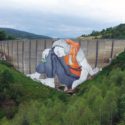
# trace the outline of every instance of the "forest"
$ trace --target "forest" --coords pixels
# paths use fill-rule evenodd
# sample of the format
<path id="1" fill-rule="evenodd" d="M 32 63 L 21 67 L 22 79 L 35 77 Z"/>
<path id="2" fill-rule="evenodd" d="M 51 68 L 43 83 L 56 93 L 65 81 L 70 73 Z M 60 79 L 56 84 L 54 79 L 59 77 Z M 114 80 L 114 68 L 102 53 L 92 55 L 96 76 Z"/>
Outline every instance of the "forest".
<path id="1" fill-rule="evenodd" d="M 120 24 L 120 25 L 113 27 L 107 28 L 100 31 L 91 31 L 93 32 L 87 35 L 83 35 L 80 37 L 90 37 L 90 36 L 95 38 L 110 39 L 125 39 L 125 24 Z"/>
<path id="2" fill-rule="evenodd" d="M 125 125 L 125 51 L 115 58 L 108 67 L 103 68 L 101 72 L 96 76 L 80 85 L 77 89 L 76 93 L 73 95 L 69 95 L 62 92 L 57 91 L 48 87 L 44 86 L 38 82 L 33 81 L 29 78 L 28 78 L 23 74 L 18 71 L 10 64 L 4 61 L 0 61 L 0 116 L 0 125 Z"/>
<path id="3" fill-rule="evenodd" d="M 17 38 L 13 37 L 15 36 L 9 35 L 5 32 L 1 30 L 0 31 L 0 40 L 15 40 Z"/>

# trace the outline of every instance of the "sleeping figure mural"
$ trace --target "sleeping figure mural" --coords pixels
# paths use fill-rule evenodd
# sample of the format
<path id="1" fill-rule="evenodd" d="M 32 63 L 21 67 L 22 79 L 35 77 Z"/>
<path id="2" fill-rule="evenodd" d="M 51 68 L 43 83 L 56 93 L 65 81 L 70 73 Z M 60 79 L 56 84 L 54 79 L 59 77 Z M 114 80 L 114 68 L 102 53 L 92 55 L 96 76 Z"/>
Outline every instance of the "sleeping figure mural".
<path id="1" fill-rule="evenodd" d="M 42 54 L 42 58 L 41 63 L 36 66 L 36 72 L 32 74 L 26 75 L 34 79 L 38 80 L 43 84 L 54 88 L 57 87 L 55 81 L 56 83 L 55 76 L 58 80 L 59 82 L 58 86 L 63 85 L 65 86 L 65 91 L 73 91 L 75 88 L 86 80 L 87 80 L 88 75 L 94 76 L 99 70 L 98 68 L 92 69 L 90 65 L 88 63 L 83 51 L 80 47 L 80 44 L 70 39 L 64 40 L 61 39 L 54 42 L 51 48 L 48 48 L 44 50 Z M 44 79 L 40 79 L 41 74 L 45 74 L 46 76 L 46 78 Z"/>

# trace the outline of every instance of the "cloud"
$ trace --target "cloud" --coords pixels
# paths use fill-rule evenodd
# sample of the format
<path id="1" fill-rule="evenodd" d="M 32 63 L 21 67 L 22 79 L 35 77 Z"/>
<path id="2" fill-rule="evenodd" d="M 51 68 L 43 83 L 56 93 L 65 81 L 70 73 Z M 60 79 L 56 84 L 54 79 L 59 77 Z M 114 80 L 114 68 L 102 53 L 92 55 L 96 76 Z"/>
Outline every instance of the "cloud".
<path id="1" fill-rule="evenodd" d="M 125 4 L 124 0 L 66 0 L 68 1 L 62 0 L 8 0 L 2 0 L 0 7 L 4 8 L 5 6 L 12 9 L 16 9 L 34 12 L 34 11 L 36 12 L 49 13 L 66 15 L 79 17 L 85 17 L 89 18 L 102 20 L 104 19 L 108 19 L 114 21 L 114 18 L 116 21 L 120 21 L 125 19 L 124 12 L 125 14 L 125 9 L 124 4 Z"/>
<path id="2" fill-rule="evenodd" d="M 46 35 L 63 37 L 72 36 L 78 36 L 84 33 L 88 33 L 92 31 L 93 30 L 100 30 L 107 27 L 116 25 L 120 23 L 124 23 L 125 19 L 125 9 L 124 4 L 125 4 L 124 0 L 66 0 L 68 1 L 62 0 L 8 0 L 0 0 L 0 26 L 7 27 L 16 28 L 40 34 Z"/>

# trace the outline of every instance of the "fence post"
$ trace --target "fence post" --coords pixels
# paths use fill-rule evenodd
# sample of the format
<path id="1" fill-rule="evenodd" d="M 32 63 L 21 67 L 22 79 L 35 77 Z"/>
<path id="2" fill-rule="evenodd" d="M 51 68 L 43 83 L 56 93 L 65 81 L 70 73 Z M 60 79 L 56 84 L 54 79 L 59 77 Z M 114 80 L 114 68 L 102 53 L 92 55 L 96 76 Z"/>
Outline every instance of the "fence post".
<path id="1" fill-rule="evenodd" d="M 97 67 L 98 63 L 98 52 L 99 46 L 98 48 L 99 44 L 99 41 L 97 39 L 96 44 L 96 58 L 95 63 L 95 67 Z"/>
<path id="2" fill-rule="evenodd" d="M 31 74 L 31 39 L 29 42 L 29 74 Z"/>
<path id="3" fill-rule="evenodd" d="M 114 40 L 112 40 L 111 51 L 110 59 L 112 60 L 114 51 Z"/>

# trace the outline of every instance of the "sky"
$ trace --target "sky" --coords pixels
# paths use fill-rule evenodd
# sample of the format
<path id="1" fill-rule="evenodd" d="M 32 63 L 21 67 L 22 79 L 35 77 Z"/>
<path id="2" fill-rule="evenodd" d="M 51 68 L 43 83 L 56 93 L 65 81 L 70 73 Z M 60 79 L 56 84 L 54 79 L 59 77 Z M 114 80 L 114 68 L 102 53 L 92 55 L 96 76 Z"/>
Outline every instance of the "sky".
<path id="1" fill-rule="evenodd" d="M 125 23 L 125 1 L 123 0 L 0 0 L 0 27 L 4 27 L 17 29 L 37 34 L 42 35 L 44 35 L 53 37 L 68 38 L 77 37 L 83 34 L 88 34 L 92 32 L 93 30 L 97 30 L 99 31 L 106 28 L 115 26 L 120 24 L 121 23 Z"/>

